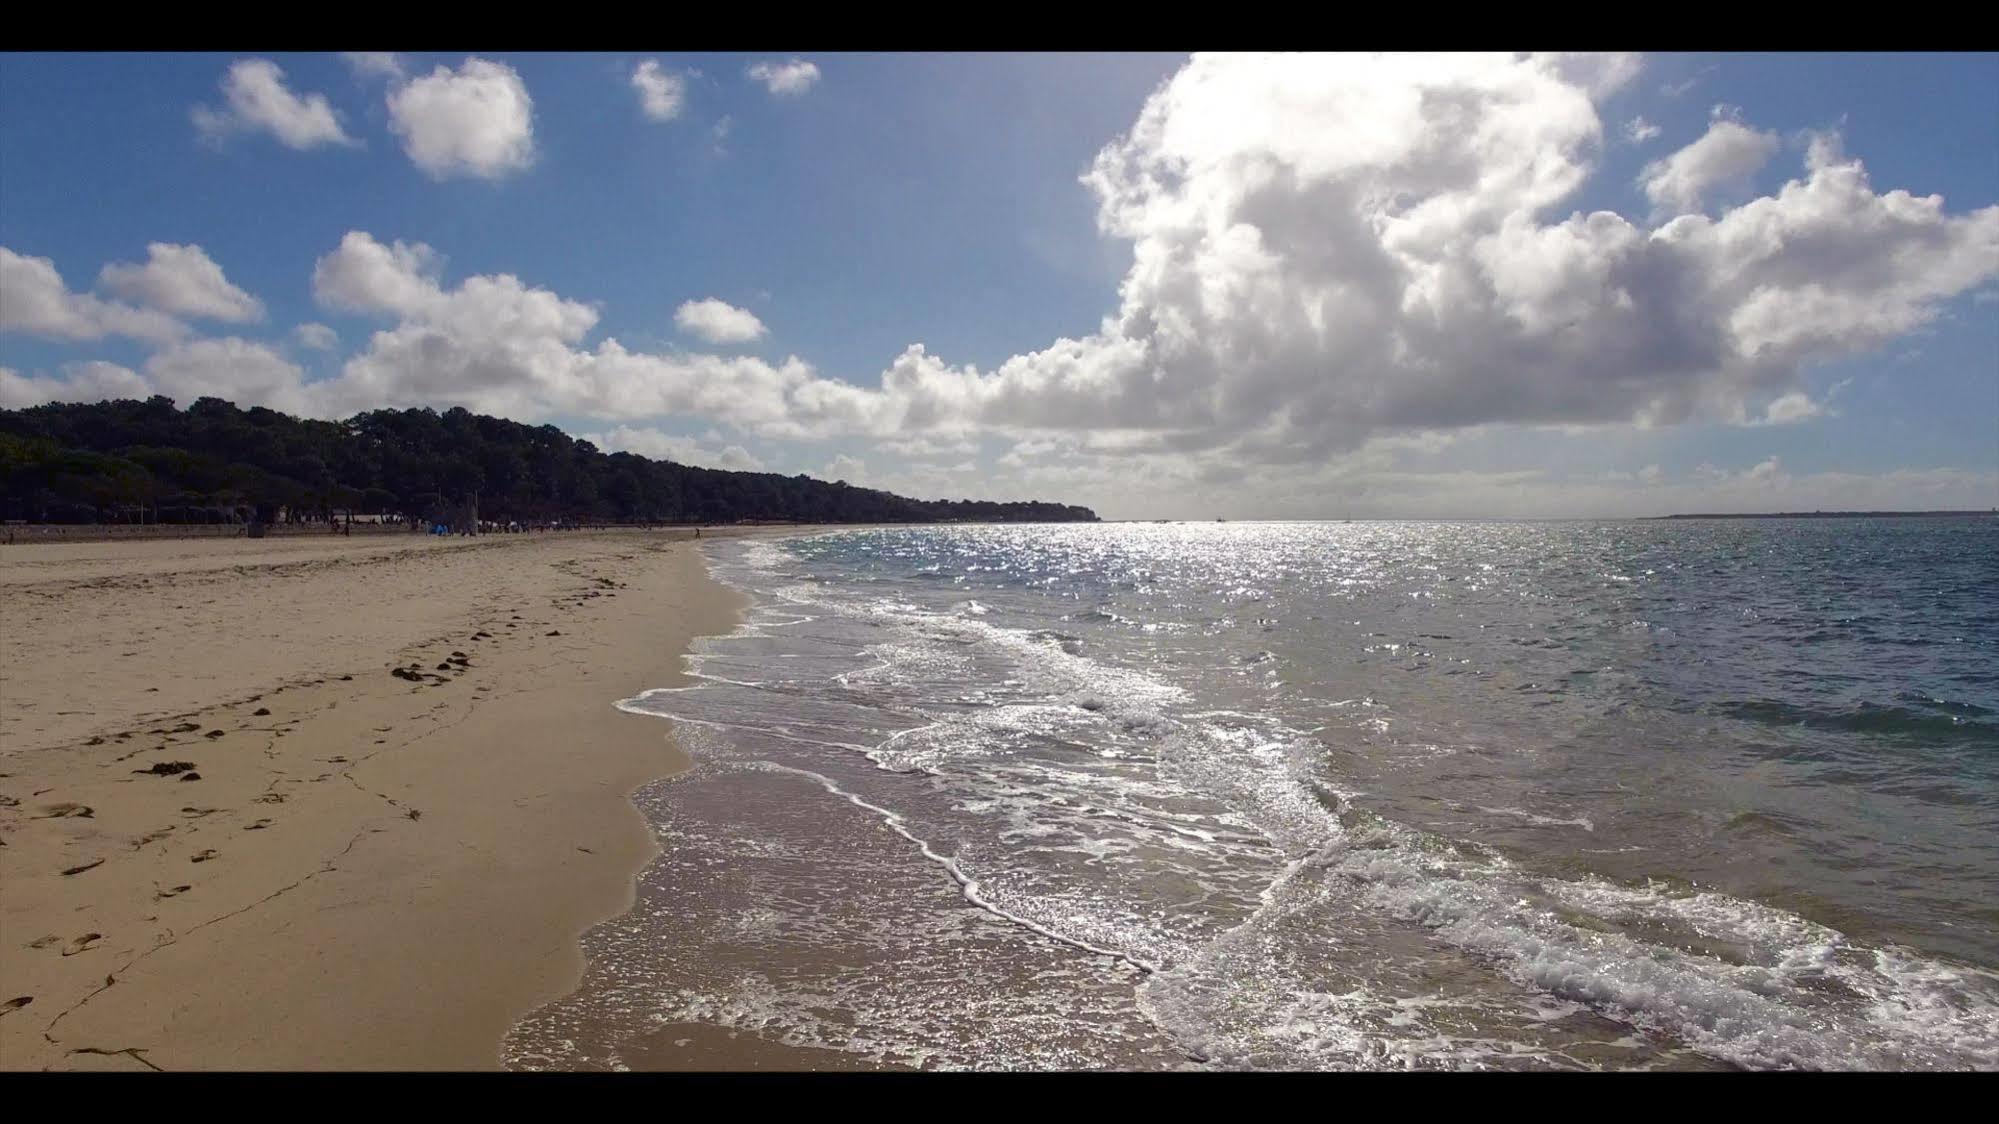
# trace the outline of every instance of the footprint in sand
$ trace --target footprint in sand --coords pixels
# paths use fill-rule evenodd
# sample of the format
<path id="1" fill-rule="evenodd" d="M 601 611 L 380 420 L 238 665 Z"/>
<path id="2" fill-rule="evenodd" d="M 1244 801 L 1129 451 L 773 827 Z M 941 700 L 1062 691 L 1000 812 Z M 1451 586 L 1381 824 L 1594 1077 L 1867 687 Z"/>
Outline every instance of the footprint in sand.
<path id="1" fill-rule="evenodd" d="M 101 933 L 91 932 L 73 939 L 62 949 L 61 955 L 68 957 L 88 950 L 104 937 Z"/>
<path id="2" fill-rule="evenodd" d="M 268 827 L 272 822 L 269 818 L 264 819 L 260 819 L 254 823 L 245 827 L 244 830 L 249 831 L 262 830 Z"/>
<path id="3" fill-rule="evenodd" d="M 191 885 L 181 885 L 165 890 L 157 890 L 155 896 L 155 900 L 160 900 L 175 897 L 192 889 Z"/>
<path id="4" fill-rule="evenodd" d="M 42 806 L 42 810 L 44 814 L 38 818 L 62 818 L 71 817 L 94 818 L 94 809 L 88 806 L 72 802 L 61 802 Z"/>
<path id="5" fill-rule="evenodd" d="M 190 861 L 194 863 L 200 863 L 208 861 L 217 856 L 217 852 L 213 849 L 206 849 L 191 857 Z"/>

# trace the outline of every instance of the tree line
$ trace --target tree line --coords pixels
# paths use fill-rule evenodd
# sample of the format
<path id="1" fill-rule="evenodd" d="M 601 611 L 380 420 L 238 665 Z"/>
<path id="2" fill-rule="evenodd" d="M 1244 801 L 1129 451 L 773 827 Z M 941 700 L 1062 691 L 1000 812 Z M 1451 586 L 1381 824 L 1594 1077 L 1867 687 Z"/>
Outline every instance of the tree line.
<path id="1" fill-rule="evenodd" d="M 342 421 L 312 420 L 205 396 L 182 411 L 170 397 L 0 410 L 0 518 L 42 523 L 202 523 L 333 517 L 335 512 L 381 515 L 417 523 L 461 521 L 474 503 L 480 521 L 526 525 L 764 520 L 820 522 L 1096 521 L 1089 508 L 1044 502 L 922 501 L 871 489 L 795 476 L 701 468 L 620 452 L 608 454 L 551 426 L 532 426 L 458 409 L 373 410 Z"/>

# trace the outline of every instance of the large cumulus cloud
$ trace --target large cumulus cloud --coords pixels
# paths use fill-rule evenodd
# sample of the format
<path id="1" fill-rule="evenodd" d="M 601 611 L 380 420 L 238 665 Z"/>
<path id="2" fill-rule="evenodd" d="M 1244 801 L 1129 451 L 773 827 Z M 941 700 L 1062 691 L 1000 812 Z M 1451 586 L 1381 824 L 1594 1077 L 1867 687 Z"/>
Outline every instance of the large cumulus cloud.
<path id="1" fill-rule="evenodd" d="M 1102 229 L 1134 245 L 1119 312 L 1095 335 L 1015 358 L 990 375 L 941 367 L 915 352 L 890 370 L 872 417 L 901 425 L 977 423 L 1023 430 L 1125 430 L 1147 435 L 1133 447 L 1229 450 L 1258 461 L 1312 460 L 1383 434 L 1495 424 L 1671 423 L 1702 415 L 1737 420 L 1798 389 L 1803 363 L 1876 345 L 1935 316 L 1939 302 L 1999 273 L 1999 206 L 1953 217 L 1939 197 L 1875 191 L 1863 167 L 1827 136 L 1812 141 L 1799 174 L 1775 193 L 1712 216 L 1695 209 L 1711 184 L 1742 174 L 1745 126 L 1727 119 L 1664 165 L 1661 221 L 1651 226 L 1608 211 L 1562 211 L 1592 173 L 1604 133 L 1594 102 L 1617 78 L 1567 59 L 1457 56 L 1443 58 L 1197 57 L 1150 99 L 1130 132 L 1103 150 L 1086 180 L 1099 196 Z M 852 395 L 832 394 L 827 404 L 854 416 Z"/>

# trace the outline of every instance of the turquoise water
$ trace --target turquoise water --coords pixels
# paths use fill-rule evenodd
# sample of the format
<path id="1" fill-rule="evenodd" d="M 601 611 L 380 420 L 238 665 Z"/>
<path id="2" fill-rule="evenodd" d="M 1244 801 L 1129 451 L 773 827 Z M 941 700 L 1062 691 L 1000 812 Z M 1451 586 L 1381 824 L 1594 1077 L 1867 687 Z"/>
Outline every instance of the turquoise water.
<path id="1" fill-rule="evenodd" d="M 1004 1068 L 1994 1068 L 1999 1063 L 1999 523 L 1991 519 L 1514 523 L 1267 523 L 895 528 L 709 547 L 717 575 L 756 599 L 744 629 L 700 646 L 697 688 L 641 695 L 628 708 L 674 718 L 701 767 L 642 794 L 667 851 L 644 876 L 635 913 L 592 934 L 586 987 L 518 1027 L 511 1048 L 517 1065 L 620 1065 L 620 1047 L 664 1026 L 698 1022 L 881 1063 Z"/>

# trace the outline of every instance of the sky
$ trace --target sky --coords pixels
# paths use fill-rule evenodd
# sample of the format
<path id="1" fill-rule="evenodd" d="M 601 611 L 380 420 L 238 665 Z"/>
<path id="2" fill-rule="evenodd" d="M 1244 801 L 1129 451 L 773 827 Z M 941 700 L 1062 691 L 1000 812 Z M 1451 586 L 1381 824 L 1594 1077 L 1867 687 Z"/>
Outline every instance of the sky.
<path id="1" fill-rule="evenodd" d="M 600 447 L 716 467 L 806 474 L 925 497 L 1084 502 L 1108 518 L 1591 517 L 1722 511 L 1999 507 L 1999 55 L 1928 55 L 352 54 L 0 54 L 0 408 L 166 393 L 184 407 L 205 394 L 326 419 L 382 407 L 456 407 L 559 427 Z"/>

